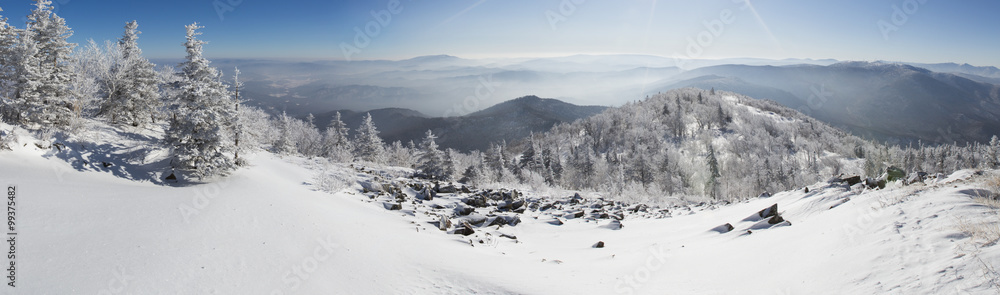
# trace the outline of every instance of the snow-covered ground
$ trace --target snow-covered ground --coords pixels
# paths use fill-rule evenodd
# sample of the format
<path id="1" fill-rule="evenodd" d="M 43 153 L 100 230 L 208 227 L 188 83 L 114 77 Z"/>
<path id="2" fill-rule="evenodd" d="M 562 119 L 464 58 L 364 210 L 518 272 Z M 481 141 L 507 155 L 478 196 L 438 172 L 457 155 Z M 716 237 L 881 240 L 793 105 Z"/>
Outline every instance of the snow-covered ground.
<path id="1" fill-rule="evenodd" d="M 601 294 L 995 294 L 1000 252 L 995 244 L 972 238 L 958 229 L 960 224 L 1000 224 L 998 211 L 973 201 L 988 177 L 967 170 L 917 186 L 890 185 L 886 190 L 871 191 L 826 181 L 801 189 L 729 205 L 665 208 L 664 219 L 626 215 L 619 230 L 610 225 L 613 219 L 567 218 L 560 209 L 529 209 L 520 214 L 517 226 L 475 226 L 476 233 L 468 236 L 438 230 L 439 215 L 462 202 L 462 194 L 442 194 L 432 201 L 406 200 L 400 210 L 387 210 L 382 200 L 365 194 L 360 183 L 377 178 L 341 164 L 325 165 L 316 160 L 260 154 L 252 156 L 252 166 L 210 183 L 170 186 L 157 182 L 129 180 L 149 173 L 140 170 L 82 164 L 73 159 L 102 157 L 85 151 L 68 157 L 37 147 L 24 134 L 12 151 L 0 151 L 0 185 L 16 185 L 16 287 L 0 289 L 6 294 Z M 775 204 L 784 221 L 771 226 L 758 212 Z M 546 196 L 524 191 L 525 199 L 566 201 L 569 195 Z M 128 155 L 109 152 L 103 158 L 119 160 Z M 713 231 L 728 222 L 734 229 L 728 232 Z M 407 182 L 388 173 L 387 181 Z M 479 208 L 476 213 L 489 214 L 492 208 Z M 463 217 L 449 216 L 457 225 Z"/>

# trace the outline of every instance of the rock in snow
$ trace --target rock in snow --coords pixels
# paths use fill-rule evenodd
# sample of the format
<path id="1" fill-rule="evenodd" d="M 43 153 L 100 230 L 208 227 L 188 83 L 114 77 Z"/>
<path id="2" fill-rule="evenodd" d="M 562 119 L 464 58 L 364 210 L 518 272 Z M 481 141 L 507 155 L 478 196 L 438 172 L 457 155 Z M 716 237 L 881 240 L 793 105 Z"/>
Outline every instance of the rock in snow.
<path id="1" fill-rule="evenodd" d="M 778 211 L 778 207 L 776 203 L 771 206 L 767 208 L 763 209 L 758 212 L 758 216 L 761 218 L 766 218 L 771 217 L 776 215 Z"/>
<path id="2" fill-rule="evenodd" d="M 712 231 L 718 232 L 721 233 L 726 233 L 731 232 L 734 228 L 734 226 L 732 224 L 728 223 L 721 225 L 712 229 Z"/>
<path id="3" fill-rule="evenodd" d="M 386 210 L 401 210 L 402 208 L 401 204 L 397 203 L 385 202 L 383 202 L 383 205 Z"/>

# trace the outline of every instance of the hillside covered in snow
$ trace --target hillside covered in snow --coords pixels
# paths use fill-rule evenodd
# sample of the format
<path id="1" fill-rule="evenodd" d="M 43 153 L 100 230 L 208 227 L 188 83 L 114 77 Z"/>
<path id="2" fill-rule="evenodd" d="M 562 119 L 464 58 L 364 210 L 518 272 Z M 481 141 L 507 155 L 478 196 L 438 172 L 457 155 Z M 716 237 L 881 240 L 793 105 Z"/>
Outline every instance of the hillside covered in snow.
<path id="1" fill-rule="evenodd" d="M 325 160 L 259 153 L 250 157 L 254 165 L 212 182 L 175 185 L 128 179 L 120 171 L 137 171 L 126 161 L 107 168 L 100 160 L 123 155 L 103 155 L 99 146 L 123 139 L 105 130 L 83 135 L 98 142 L 48 146 L 22 129 L 1 125 L 10 150 L 0 152 L 0 179 L 16 188 L 16 294 L 232 293 L 303 294 L 329 293 L 540 294 L 594 293 L 607 294 L 882 294 L 990 294 L 998 291 L 998 212 L 990 190 L 998 172 L 965 170 L 906 186 L 899 181 L 877 190 L 831 178 L 801 189 L 765 195 L 729 204 L 697 204 L 659 207 L 611 200 L 600 194 L 557 190 L 537 191 L 525 188 L 479 189 L 461 184 L 410 178 L 410 169 L 330 163 Z"/>

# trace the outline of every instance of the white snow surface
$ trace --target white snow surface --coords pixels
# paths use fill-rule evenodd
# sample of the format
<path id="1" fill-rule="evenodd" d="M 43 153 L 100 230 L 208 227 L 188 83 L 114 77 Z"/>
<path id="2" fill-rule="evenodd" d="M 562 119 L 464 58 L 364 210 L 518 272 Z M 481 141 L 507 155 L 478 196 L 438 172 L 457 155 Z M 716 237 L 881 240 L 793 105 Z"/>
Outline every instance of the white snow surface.
<path id="1" fill-rule="evenodd" d="M 801 189 L 729 205 L 670 208 L 669 218 L 626 217 L 620 230 L 608 229 L 609 220 L 563 219 L 565 225 L 551 225 L 552 215 L 531 209 L 520 215 L 521 223 L 515 226 L 479 228 L 474 236 L 461 236 L 438 230 L 431 217 L 412 202 L 404 203 L 404 210 L 390 211 L 363 194 L 356 181 L 373 177 L 337 163 L 324 170 L 351 185 L 328 194 L 314 185 L 321 161 L 261 153 L 251 157 L 252 166 L 210 183 L 175 186 L 130 180 L 114 172 L 77 167 L 22 138 L 12 151 L 0 151 L 0 184 L 17 186 L 17 258 L 16 287 L 0 287 L 4 294 L 615 294 L 996 294 L 991 266 L 1000 265 L 1000 248 L 992 244 L 980 245 L 958 230 L 958 221 L 998 223 L 997 211 L 972 200 L 986 178 L 971 171 L 959 171 L 944 181 L 918 186 L 891 185 L 885 190 L 872 191 L 823 182 Z M 787 223 L 772 226 L 755 215 L 775 203 Z M 456 199 L 443 194 L 433 202 L 448 207 Z M 724 234 L 711 230 L 728 222 L 736 228 Z M 510 234 L 518 239 L 485 236 L 486 232 Z M 591 247 L 602 240 L 605 248 Z M 527 191 L 527 197 L 544 197 Z"/>

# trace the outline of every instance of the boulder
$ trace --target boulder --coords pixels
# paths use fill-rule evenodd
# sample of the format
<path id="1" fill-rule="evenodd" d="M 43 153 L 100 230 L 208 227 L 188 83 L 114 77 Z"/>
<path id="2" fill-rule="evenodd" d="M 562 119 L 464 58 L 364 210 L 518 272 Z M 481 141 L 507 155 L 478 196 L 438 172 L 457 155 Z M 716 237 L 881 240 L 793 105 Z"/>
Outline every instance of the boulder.
<path id="1" fill-rule="evenodd" d="M 496 217 L 491 217 L 487 226 L 498 226 L 507 225 L 507 220 L 502 216 L 494 216 Z"/>
<path id="2" fill-rule="evenodd" d="M 419 191 L 418 196 L 419 199 L 428 201 L 432 200 L 436 196 L 436 192 L 433 190 L 431 190 L 429 186 L 424 186 L 422 190 Z"/>
<path id="3" fill-rule="evenodd" d="M 172 182 L 177 182 L 177 176 L 173 173 L 172 173 L 164 178 L 166 179 L 164 180 Z"/>
<path id="4" fill-rule="evenodd" d="M 714 228 L 711 230 L 713 231 L 721 233 L 727 233 L 733 230 L 735 228 L 730 223 L 726 223 L 726 224 L 721 225 Z"/>
<path id="5" fill-rule="evenodd" d="M 633 205 L 633 206 L 626 209 L 627 210 L 632 212 L 633 213 L 643 212 L 647 212 L 648 208 L 648 206 L 644 204 L 636 204 L 638 205 Z"/>
<path id="6" fill-rule="evenodd" d="M 565 224 L 558 218 L 554 218 L 554 219 L 548 222 L 548 223 L 552 225 L 556 225 L 559 226 Z"/>
<path id="7" fill-rule="evenodd" d="M 452 226 L 452 224 L 450 220 L 447 216 L 443 215 L 440 215 L 438 223 L 438 226 L 441 231 L 445 231 Z"/>
<path id="8" fill-rule="evenodd" d="M 852 186 L 861 182 L 862 181 L 860 176 L 852 176 L 843 179 L 842 178 L 840 182 L 846 182 L 848 186 Z"/>
<path id="9" fill-rule="evenodd" d="M 765 191 L 766 192 L 761 193 L 758 197 L 759 198 L 770 198 L 771 196 L 771 194 L 770 193 Z"/>
<path id="10" fill-rule="evenodd" d="M 383 205 L 386 210 L 401 210 L 402 208 L 401 204 L 397 203 L 385 202 L 383 202 Z"/>
<path id="11" fill-rule="evenodd" d="M 768 221 L 768 223 L 774 225 L 785 221 L 781 215 L 779 214 L 775 214 L 775 215 L 771 217 Z"/>
<path id="12" fill-rule="evenodd" d="M 512 210 L 516 210 L 521 208 L 524 206 L 525 202 L 523 199 L 519 199 L 510 203 L 510 209 Z"/>
<path id="13" fill-rule="evenodd" d="M 475 195 L 467 198 L 463 199 L 463 203 L 464 203 L 470 206 L 478 208 L 483 208 L 488 206 L 488 203 L 485 197 L 480 195 Z"/>
<path id="14" fill-rule="evenodd" d="M 612 221 L 606 225 L 605 225 L 602 227 L 610 229 L 615 230 L 619 230 L 623 228 L 623 224 L 618 220 L 614 220 Z"/>
<path id="15" fill-rule="evenodd" d="M 443 186 L 437 185 L 436 190 L 437 193 L 444 193 L 451 194 L 456 193 L 460 190 L 459 189 L 453 185 L 448 184 L 450 185 L 448 185 Z"/>
<path id="16" fill-rule="evenodd" d="M 503 201 L 498 204 L 497 205 L 497 210 L 502 211 L 508 211 L 512 210 L 513 205 L 514 201 L 512 200 L 506 200 L 508 201 Z"/>
<path id="17" fill-rule="evenodd" d="M 474 234 L 475 232 L 474 228 L 469 223 L 465 222 L 463 222 L 458 228 L 457 227 L 453 233 L 454 234 L 460 234 L 466 236 Z"/>
<path id="18" fill-rule="evenodd" d="M 603 241 L 599 241 L 591 247 L 595 248 L 604 248 L 605 244 Z"/>
<path id="19" fill-rule="evenodd" d="M 515 226 L 521 222 L 521 221 L 518 215 L 513 215 L 515 216 L 505 216 L 506 221 L 509 226 Z"/>
<path id="20" fill-rule="evenodd" d="M 359 183 L 362 187 L 365 193 L 366 192 L 382 192 L 383 190 L 383 185 L 373 180 L 363 180 L 359 181 Z"/>
<path id="21" fill-rule="evenodd" d="M 763 209 L 758 212 L 758 216 L 763 219 L 764 218 L 766 218 L 774 216 L 778 214 L 778 207 L 776 203 L 771 206 L 767 208 Z"/>
<path id="22" fill-rule="evenodd" d="M 470 214 L 470 215 L 463 218 L 463 222 L 478 226 L 485 223 L 488 219 L 486 216 L 479 214 Z"/>
<path id="23" fill-rule="evenodd" d="M 886 180 L 884 179 L 879 179 L 867 178 L 864 184 L 867 188 L 872 189 L 884 189 L 886 185 Z"/>
<path id="24" fill-rule="evenodd" d="M 927 179 L 928 175 L 926 172 L 914 172 L 909 174 L 907 178 L 904 182 L 904 184 L 909 185 L 914 184 L 920 182 L 922 183 Z"/>
<path id="25" fill-rule="evenodd" d="M 474 212 L 475 212 L 475 208 L 467 206 L 460 204 L 459 204 L 455 207 L 454 211 L 456 215 L 461 216 L 466 216 Z"/>

